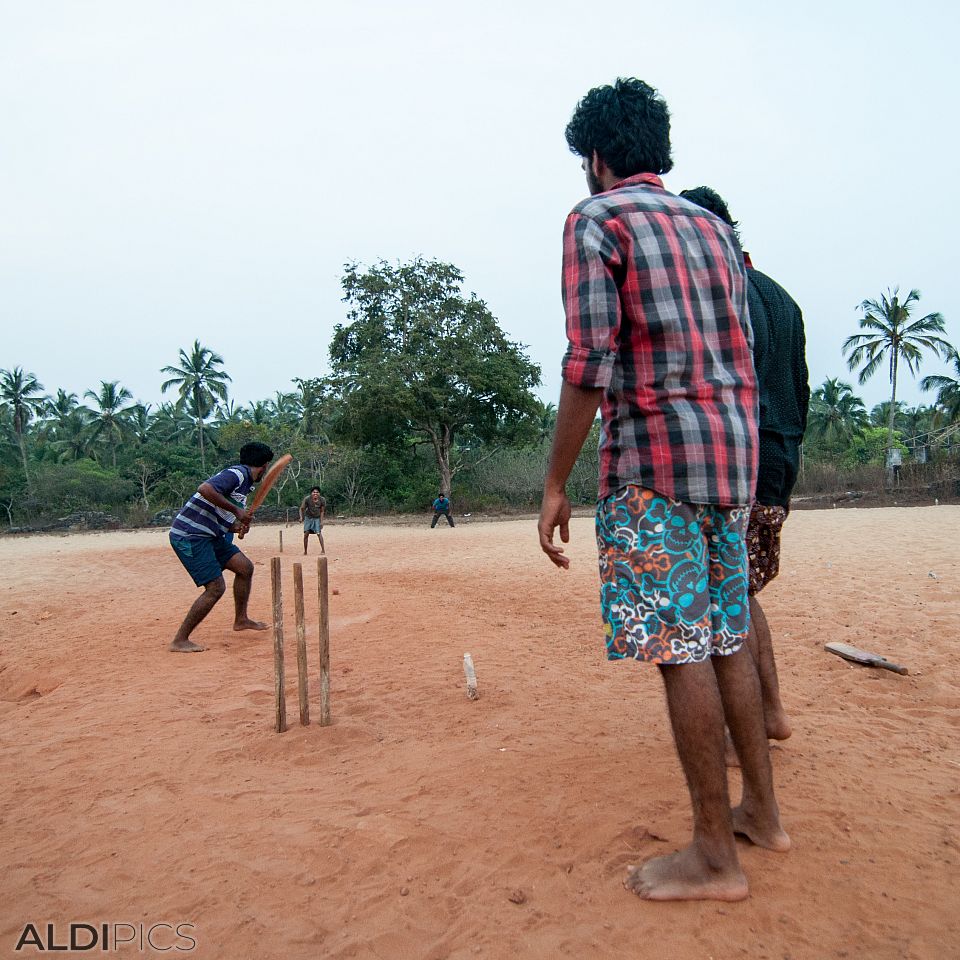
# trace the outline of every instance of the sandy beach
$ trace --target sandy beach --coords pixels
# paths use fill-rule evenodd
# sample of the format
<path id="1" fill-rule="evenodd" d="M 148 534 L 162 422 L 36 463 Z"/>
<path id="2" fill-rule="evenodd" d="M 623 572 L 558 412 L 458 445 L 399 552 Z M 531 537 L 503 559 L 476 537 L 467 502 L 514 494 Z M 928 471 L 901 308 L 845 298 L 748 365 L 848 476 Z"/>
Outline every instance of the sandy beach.
<path id="1" fill-rule="evenodd" d="M 201 655 L 171 655 L 166 647 L 196 592 L 160 531 L 0 539 L 0 846 L 0 956 L 30 956 L 13 950 L 27 922 L 66 929 L 71 922 L 190 925 L 193 949 L 165 954 L 127 945 L 117 956 L 179 955 L 215 960 L 327 958 L 657 958 L 661 960 L 849 958 L 939 960 L 960 955 L 960 548 L 960 506 L 794 512 L 785 527 L 781 577 L 763 593 L 794 735 L 771 752 L 783 819 L 795 847 L 786 856 L 740 845 L 752 896 L 740 904 L 642 902 L 621 886 L 627 865 L 684 846 L 691 832 L 689 808 L 655 668 L 604 660 L 591 520 L 573 520 L 570 572 L 559 572 L 539 553 L 534 519 L 440 527 L 330 524 L 326 529 L 331 589 L 332 726 L 297 725 L 291 565 L 301 560 L 297 527 L 284 530 L 289 732 L 273 731 L 273 665 L 270 633 L 233 633 L 229 593 L 194 637 L 209 648 Z M 279 527 L 257 525 L 243 544 L 256 567 L 250 614 L 270 620 L 269 558 L 276 554 Z M 304 565 L 313 713 L 318 717 L 316 540 Z M 909 667 L 909 676 L 855 666 L 823 652 L 829 639 L 869 648 Z M 462 657 L 469 650 L 477 669 L 481 699 L 465 698 Z"/>

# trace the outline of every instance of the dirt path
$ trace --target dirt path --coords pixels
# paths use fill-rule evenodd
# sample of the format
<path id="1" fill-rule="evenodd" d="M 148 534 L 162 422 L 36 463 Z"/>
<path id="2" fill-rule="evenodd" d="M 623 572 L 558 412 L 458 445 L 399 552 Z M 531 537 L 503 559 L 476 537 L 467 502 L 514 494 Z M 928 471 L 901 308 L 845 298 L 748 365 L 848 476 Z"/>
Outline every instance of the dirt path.
<path id="1" fill-rule="evenodd" d="M 11 956 L 25 923 L 189 924 L 196 948 L 180 955 L 216 960 L 326 958 L 614 958 L 947 958 L 960 945 L 960 666 L 960 506 L 890 510 L 796 512 L 785 527 L 783 573 L 764 595 L 795 735 L 773 753 L 781 807 L 796 848 L 786 857 L 742 847 L 752 898 L 739 905 L 642 903 L 620 886 L 626 864 L 682 846 L 689 835 L 689 812 L 655 670 L 603 660 L 591 522 L 574 520 L 571 572 L 556 572 L 538 552 L 533 522 L 465 523 L 457 527 L 330 526 L 333 727 L 297 727 L 290 573 L 299 531 L 288 527 L 283 561 L 287 602 L 289 733 L 273 733 L 271 636 L 231 632 L 229 595 L 197 634 L 211 649 L 199 656 L 174 656 L 164 650 L 194 593 L 160 531 L 0 540 L 0 852 L 0 956 Z M 251 613 L 270 619 L 268 566 L 278 528 L 257 527 L 244 547 L 257 564 Z M 911 666 L 909 677 L 855 667 L 821 652 L 830 638 L 869 647 Z M 316 600 L 313 556 L 305 567 L 312 679 L 316 681 Z M 474 703 L 464 697 L 462 655 L 472 653 L 483 696 Z"/>

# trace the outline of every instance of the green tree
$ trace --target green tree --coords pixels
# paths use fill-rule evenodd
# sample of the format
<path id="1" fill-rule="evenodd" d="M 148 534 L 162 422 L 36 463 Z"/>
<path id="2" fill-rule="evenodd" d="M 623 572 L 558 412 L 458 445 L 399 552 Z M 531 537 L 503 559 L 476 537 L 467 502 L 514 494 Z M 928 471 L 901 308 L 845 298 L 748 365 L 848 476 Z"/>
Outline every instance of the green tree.
<path id="1" fill-rule="evenodd" d="M 180 366 L 165 366 L 160 372 L 171 376 L 160 385 L 162 394 L 172 387 L 178 388 L 179 402 L 193 415 L 199 440 L 202 469 L 206 471 L 205 456 L 204 421 L 214 410 L 217 401 L 225 402 L 227 398 L 227 383 L 232 379 L 222 368 L 224 361 L 221 356 L 195 340 L 189 354 L 181 348 L 179 354 Z"/>
<path id="2" fill-rule="evenodd" d="M 33 490 L 28 464 L 24 434 L 31 419 L 43 412 L 45 399 L 41 394 L 43 387 L 32 373 L 24 373 L 22 368 L 16 367 L 11 371 L 0 370 L 0 403 L 10 411 L 13 430 L 15 434 L 21 458 L 24 477 L 29 493 Z"/>
<path id="3" fill-rule="evenodd" d="M 869 424 L 869 418 L 862 400 L 854 394 L 851 385 L 836 378 L 829 378 L 811 394 L 808 419 L 807 438 L 822 445 L 825 452 L 832 454 L 843 453 L 855 437 L 860 436 Z"/>
<path id="4" fill-rule="evenodd" d="M 342 285 L 350 323 L 337 326 L 330 347 L 332 381 L 339 394 L 338 425 L 343 434 L 361 443 L 427 443 L 432 449 L 440 476 L 440 489 L 449 495 L 452 477 L 465 461 L 457 456 L 457 447 L 486 444 L 490 449 L 534 431 L 539 404 L 531 389 L 540 383 L 540 368 L 529 360 L 523 347 L 507 338 L 484 302 L 474 294 L 462 295 L 463 274 L 452 264 L 420 258 L 393 266 L 383 260 L 365 271 L 356 263 L 346 265 Z"/>
<path id="5" fill-rule="evenodd" d="M 944 319 L 940 313 L 931 313 L 911 322 L 910 315 L 914 305 L 919 302 L 920 294 L 916 289 L 911 290 L 905 299 L 899 300 L 899 288 L 895 288 L 877 300 L 864 300 L 859 307 L 863 314 L 858 326 L 867 332 L 853 335 L 844 342 L 842 350 L 847 356 L 850 371 L 862 364 L 857 379 L 862 386 L 886 359 L 891 387 L 890 406 L 888 412 L 888 452 L 894 448 L 894 431 L 897 406 L 896 395 L 899 363 L 903 362 L 912 374 L 916 375 L 925 350 L 947 356 L 951 345 L 937 334 L 944 333 Z"/>
<path id="6" fill-rule="evenodd" d="M 931 375 L 923 378 L 920 384 L 922 391 L 937 390 L 936 403 L 949 423 L 960 420 L 960 352 L 955 348 L 951 346 L 946 355 L 947 362 L 952 365 L 954 376 L 944 375 Z"/>
<path id="7" fill-rule="evenodd" d="M 117 466 L 117 449 L 130 432 L 129 416 L 131 408 L 123 405 L 133 398 L 131 392 L 124 387 L 120 386 L 119 381 L 101 381 L 100 390 L 96 392 L 89 390 L 84 393 L 85 398 L 92 400 L 96 408 L 92 413 L 92 419 L 90 427 L 90 441 L 104 443 L 111 452 L 113 467 Z"/>

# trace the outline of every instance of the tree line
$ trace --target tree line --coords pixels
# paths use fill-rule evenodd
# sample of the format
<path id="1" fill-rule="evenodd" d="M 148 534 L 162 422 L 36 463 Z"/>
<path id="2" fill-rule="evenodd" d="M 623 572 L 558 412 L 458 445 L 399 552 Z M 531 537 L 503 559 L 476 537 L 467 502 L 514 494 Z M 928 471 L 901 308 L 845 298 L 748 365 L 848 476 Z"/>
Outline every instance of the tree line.
<path id="1" fill-rule="evenodd" d="M 177 509 L 205 477 L 233 461 L 242 443 L 258 439 L 295 459 L 271 495 L 274 505 L 293 507 L 315 483 L 321 487 L 335 513 L 424 510 L 439 490 L 452 495 L 457 511 L 534 508 L 538 502 L 556 411 L 535 396 L 541 373 L 522 345 L 508 339 L 482 299 L 463 291 L 463 275 L 454 265 L 420 258 L 407 263 L 347 264 L 342 281 L 347 322 L 336 326 L 329 348 L 330 375 L 292 378 L 292 389 L 243 405 L 230 396 L 231 379 L 223 356 L 197 340 L 160 370 L 161 404 L 139 403 L 120 380 L 104 381 L 79 395 L 60 388 L 48 393 L 36 375 L 17 366 L 0 371 L 0 503 L 11 526 L 85 510 L 106 511 L 129 523 L 144 523 Z M 862 384 L 882 368 L 889 377 L 892 399 L 868 411 L 850 384 L 834 376 L 812 391 L 803 464 L 827 463 L 847 468 L 888 462 L 895 449 L 904 462 L 950 459 L 960 439 L 960 354 L 942 336 L 945 322 L 939 313 L 911 319 L 920 296 L 914 289 L 904 298 L 895 290 L 860 305 L 860 332 L 847 339 L 842 352 Z M 920 387 L 933 395 L 933 403 L 910 408 L 895 398 L 903 369 L 915 376 L 925 355 L 945 357 L 952 373 L 924 377 Z M 587 443 L 570 480 L 571 499 L 587 504 L 597 496 L 596 436 Z"/>

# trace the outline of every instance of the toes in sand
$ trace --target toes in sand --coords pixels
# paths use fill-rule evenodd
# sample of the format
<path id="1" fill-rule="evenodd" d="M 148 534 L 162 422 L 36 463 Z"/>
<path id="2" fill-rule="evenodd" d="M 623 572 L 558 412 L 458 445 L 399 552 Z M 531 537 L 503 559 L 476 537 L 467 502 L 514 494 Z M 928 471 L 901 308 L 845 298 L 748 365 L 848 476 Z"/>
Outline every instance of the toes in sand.
<path id="1" fill-rule="evenodd" d="M 235 623 L 233 627 L 234 631 L 252 630 L 261 631 L 267 630 L 268 628 L 267 624 L 249 619 L 246 619 Z"/>
<path id="2" fill-rule="evenodd" d="M 749 895 L 746 877 L 736 864 L 723 869 L 712 868 L 694 847 L 689 847 L 676 853 L 652 859 L 638 867 L 630 867 L 624 883 L 626 889 L 647 900 L 717 900 L 729 902 L 743 900 Z"/>
<path id="3" fill-rule="evenodd" d="M 778 852 L 787 852 L 791 847 L 791 841 L 788 835 L 781 826 L 778 819 L 765 820 L 748 812 L 739 806 L 731 809 L 734 833 L 745 837 L 757 846 Z"/>
<path id="4" fill-rule="evenodd" d="M 169 652 L 192 653 L 204 652 L 206 648 L 193 642 L 189 639 L 185 640 L 175 640 L 170 643 Z"/>

